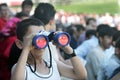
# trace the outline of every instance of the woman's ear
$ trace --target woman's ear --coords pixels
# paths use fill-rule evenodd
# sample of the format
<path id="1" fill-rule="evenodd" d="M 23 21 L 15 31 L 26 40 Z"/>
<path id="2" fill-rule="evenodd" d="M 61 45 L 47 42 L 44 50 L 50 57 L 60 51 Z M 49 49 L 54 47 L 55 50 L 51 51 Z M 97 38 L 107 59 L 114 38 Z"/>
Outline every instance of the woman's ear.
<path id="1" fill-rule="evenodd" d="M 22 49 L 22 41 L 21 41 L 17 39 L 15 42 L 18 48 L 21 49 Z"/>

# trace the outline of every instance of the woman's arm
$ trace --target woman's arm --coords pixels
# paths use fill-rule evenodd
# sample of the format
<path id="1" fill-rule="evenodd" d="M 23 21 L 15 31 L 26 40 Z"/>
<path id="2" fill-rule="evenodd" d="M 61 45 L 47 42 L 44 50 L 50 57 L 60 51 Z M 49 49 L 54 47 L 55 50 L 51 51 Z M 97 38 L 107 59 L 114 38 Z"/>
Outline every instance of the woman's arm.
<path id="1" fill-rule="evenodd" d="M 26 53 L 30 52 L 26 49 L 25 48 L 22 52 L 20 57 L 14 69 L 15 70 L 12 70 L 11 80 L 24 80 L 25 74 L 25 68 L 27 60 L 28 54 Z"/>
<path id="2" fill-rule="evenodd" d="M 32 34 L 28 36 L 25 36 L 23 39 L 24 42 L 19 41 L 21 40 L 16 40 L 16 43 L 17 47 L 21 48 L 22 49 L 23 49 L 21 54 L 15 67 L 14 70 L 12 70 L 11 80 L 24 80 L 25 76 L 25 71 L 27 59 L 31 49 L 32 49 L 32 38 L 33 34 Z"/>
<path id="3" fill-rule="evenodd" d="M 85 67 L 84 67 L 82 62 L 81 61 L 78 56 L 73 56 L 75 57 L 70 58 L 71 64 L 72 62 L 72 67 L 63 63 L 59 61 L 57 61 L 59 71 L 62 76 L 74 79 L 85 80 L 87 77 L 87 73 Z M 73 49 L 69 46 L 64 47 L 66 48 L 62 48 L 66 53 L 71 54 L 73 53 Z"/>

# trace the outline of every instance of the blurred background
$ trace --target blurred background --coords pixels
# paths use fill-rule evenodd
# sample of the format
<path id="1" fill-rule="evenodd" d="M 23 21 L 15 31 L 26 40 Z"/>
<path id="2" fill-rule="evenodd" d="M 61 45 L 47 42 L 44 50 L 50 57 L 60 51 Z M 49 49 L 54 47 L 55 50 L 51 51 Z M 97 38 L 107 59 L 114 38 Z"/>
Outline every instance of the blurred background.
<path id="1" fill-rule="evenodd" d="M 54 4 L 57 10 L 59 10 L 64 9 L 62 10 L 70 12 L 75 13 L 95 13 L 102 14 L 108 12 L 112 14 L 119 13 L 120 11 L 119 6 L 120 8 L 120 0 L 33 0 L 34 4 L 36 5 L 40 2 L 48 2 Z M 5 2 L 10 6 L 13 8 L 16 8 L 16 6 L 18 11 L 18 8 L 21 4 L 23 0 L 0 0 L 0 3 L 4 3 Z"/>

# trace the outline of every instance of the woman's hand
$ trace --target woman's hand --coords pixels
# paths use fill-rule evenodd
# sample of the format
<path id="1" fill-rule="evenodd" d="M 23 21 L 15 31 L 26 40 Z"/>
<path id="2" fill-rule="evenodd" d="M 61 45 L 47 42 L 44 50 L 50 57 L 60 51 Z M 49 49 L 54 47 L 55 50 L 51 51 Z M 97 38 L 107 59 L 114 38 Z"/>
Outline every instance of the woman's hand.
<path id="1" fill-rule="evenodd" d="M 32 44 L 33 37 L 37 34 L 33 33 L 32 34 L 26 35 L 23 37 L 23 46 L 22 44 L 23 48 L 24 50 L 26 48 L 30 50 L 34 48 L 34 46 Z"/>

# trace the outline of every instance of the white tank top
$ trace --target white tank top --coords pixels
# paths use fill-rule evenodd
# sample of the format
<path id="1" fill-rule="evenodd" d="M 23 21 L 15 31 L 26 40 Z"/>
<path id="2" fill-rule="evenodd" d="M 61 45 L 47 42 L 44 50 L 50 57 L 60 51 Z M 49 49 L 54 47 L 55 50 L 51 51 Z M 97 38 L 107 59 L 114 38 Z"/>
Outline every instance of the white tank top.
<path id="1" fill-rule="evenodd" d="M 26 69 L 25 80 L 61 80 L 60 75 L 58 71 L 57 65 L 55 61 L 54 60 L 53 58 L 52 61 L 52 68 L 51 66 L 49 74 L 45 75 L 41 74 L 36 71 L 35 73 L 32 72 L 29 66 L 26 66 Z"/>

